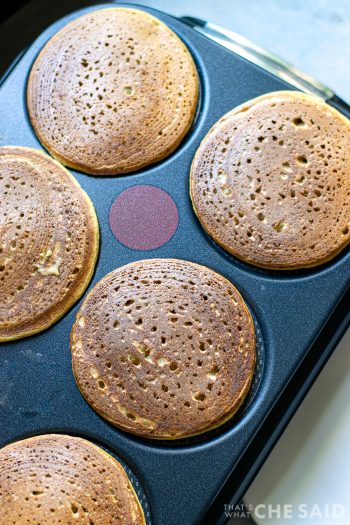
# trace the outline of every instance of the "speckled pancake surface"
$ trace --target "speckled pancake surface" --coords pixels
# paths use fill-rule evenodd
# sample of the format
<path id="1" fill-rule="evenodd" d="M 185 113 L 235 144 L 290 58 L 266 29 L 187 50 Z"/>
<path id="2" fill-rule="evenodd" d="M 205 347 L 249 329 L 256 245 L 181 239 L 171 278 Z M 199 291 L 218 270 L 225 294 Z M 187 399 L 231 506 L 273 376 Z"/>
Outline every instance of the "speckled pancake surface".
<path id="1" fill-rule="evenodd" d="M 187 48 L 174 32 L 159 20 L 144 11 L 126 8 L 109 8 L 88 13 L 69 23 L 46 44 L 33 65 L 29 80 L 27 98 L 29 113 L 34 128 L 40 140 L 53 156 L 66 165 L 90 174 L 103 175 L 119 174 L 137 170 L 162 159 L 167 156 L 176 148 L 191 126 L 195 113 L 198 100 L 199 83 L 195 64 Z"/>
<path id="2" fill-rule="evenodd" d="M 297 92 L 273 92 L 252 100 L 236 108 L 221 119 L 209 132 L 198 149 L 192 165 L 190 187 L 194 209 L 203 226 L 213 239 L 230 253 L 247 262 L 264 268 L 291 269 L 315 266 L 332 259 L 350 242 L 350 124 L 348 120 L 327 104 L 316 98 Z"/>
<path id="3" fill-rule="evenodd" d="M 175 439 L 191 436 L 219 426 L 232 417 L 243 401 L 250 387 L 255 364 L 255 332 L 251 315 L 243 299 L 233 284 L 217 273 L 203 266 L 185 261 L 170 259 L 153 259 L 131 263 L 110 273 L 95 286 L 85 300 L 77 316 L 71 335 L 71 345 L 74 375 L 81 392 L 96 411 L 116 426 L 134 434 L 157 439 Z"/>
<path id="4" fill-rule="evenodd" d="M 0 525 L 69 525 L 143 525 L 145 521 L 138 499 L 122 466 L 111 456 L 103 450 L 84 439 L 63 435 L 48 434 L 26 439 L 9 445 L 0 450 L 0 498 L 1 504 Z"/>
<path id="5" fill-rule="evenodd" d="M 38 150 L 18 147 L 1 147 L 0 153 L 0 341 L 15 339 L 36 333 L 48 327 L 64 314 L 81 295 L 85 289 L 92 275 L 98 251 L 99 230 L 96 215 L 91 201 L 71 174 L 55 161 Z"/>

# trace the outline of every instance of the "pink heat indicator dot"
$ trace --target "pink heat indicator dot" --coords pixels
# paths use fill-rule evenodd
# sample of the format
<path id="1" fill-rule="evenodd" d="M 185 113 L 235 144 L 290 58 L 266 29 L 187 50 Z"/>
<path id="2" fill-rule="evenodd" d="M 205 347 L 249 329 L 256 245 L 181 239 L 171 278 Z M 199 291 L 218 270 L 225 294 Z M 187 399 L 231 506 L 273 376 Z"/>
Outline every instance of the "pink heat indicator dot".
<path id="1" fill-rule="evenodd" d="M 162 189 L 158 187 L 150 185 L 136 185 L 125 190 L 117 196 L 112 205 L 110 211 L 109 220 L 112 231 L 117 240 L 129 248 L 137 250 L 151 250 L 161 247 L 171 239 L 175 233 L 177 229 L 179 218 L 177 206 L 168 193 Z"/>

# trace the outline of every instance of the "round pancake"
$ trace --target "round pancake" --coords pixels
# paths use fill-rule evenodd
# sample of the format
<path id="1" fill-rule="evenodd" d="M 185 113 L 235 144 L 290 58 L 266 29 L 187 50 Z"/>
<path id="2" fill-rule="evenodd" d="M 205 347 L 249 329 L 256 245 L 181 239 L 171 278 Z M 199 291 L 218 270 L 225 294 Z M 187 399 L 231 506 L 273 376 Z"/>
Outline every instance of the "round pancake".
<path id="1" fill-rule="evenodd" d="M 34 63 L 29 80 L 27 96 L 29 113 L 34 129 L 42 143 L 52 155 L 64 164 L 90 174 L 101 175 L 115 175 L 137 170 L 162 159 L 170 154 L 178 145 L 191 126 L 195 113 L 198 100 L 199 83 L 195 64 L 187 48 L 172 30 L 159 20 L 144 11 L 126 8 L 110 8 L 91 12 L 72 21 L 56 34 L 45 46 Z"/>
<path id="2" fill-rule="evenodd" d="M 216 242 L 236 257 L 260 267 L 283 270 L 316 266 L 332 259 L 350 242 L 350 122 L 337 111 L 317 98 L 297 92 L 282 91 L 267 94 L 247 102 L 224 116 L 209 132 L 202 142 L 195 156 L 191 169 L 190 192 L 195 212 L 205 229 Z"/>
<path id="3" fill-rule="evenodd" d="M 153 259 L 131 263 L 108 274 L 94 287 L 85 300 L 77 316 L 71 335 L 71 345 L 74 376 L 84 397 L 99 414 L 116 426 L 131 433 L 155 439 L 177 439 L 199 434 L 221 425 L 233 416 L 243 401 L 250 387 L 255 364 L 255 332 L 251 315 L 243 299 L 235 287 L 222 276 L 207 268 L 187 261 L 168 259 Z"/>
<path id="4" fill-rule="evenodd" d="M 0 525 L 75 524 L 80 525 L 145 525 L 143 512 L 137 497 L 123 468 L 115 459 L 103 450 L 84 439 L 63 435 L 48 434 L 30 438 L 6 446 L 0 450 L 0 490 L 1 502 Z"/>
<path id="5" fill-rule="evenodd" d="M 24 337 L 38 332 L 50 326 L 63 315 L 82 294 L 92 277 L 98 251 L 99 237 L 98 223 L 93 206 L 89 198 L 69 172 L 55 161 L 38 150 L 19 147 L 1 147 L 0 153 L 0 342 Z"/>

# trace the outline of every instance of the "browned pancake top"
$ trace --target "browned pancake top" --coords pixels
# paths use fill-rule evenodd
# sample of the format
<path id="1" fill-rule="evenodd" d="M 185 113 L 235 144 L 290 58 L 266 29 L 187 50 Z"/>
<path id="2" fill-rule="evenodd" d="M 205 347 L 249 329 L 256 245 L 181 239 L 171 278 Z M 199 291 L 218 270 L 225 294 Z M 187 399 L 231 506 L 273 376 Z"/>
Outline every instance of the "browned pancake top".
<path id="1" fill-rule="evenodd" d="M 38 332 L 46 328 L 63 315 L 82 293 L 91 278 L 98 250 L 98 223 L 91 201 L 73 177 L 62 166 L 38 150 L 16 147 L 2 147 L 0 153 L 0 341 L 15 339 Z"/>
<path id="2" fill-rule="evenodd" d="M 253 322 L 247 306 L 236 288 L 222 276 L 205 267 L 181 260 L 155 259 L 132 263 L 110 273 L 95 286 L 85 300 L 77 316 L 71 336 L 73 370 L 80 390 L 95 410 L 115 425 L 129 432 L 157 439 L 176 439 L 203 432 L 221 424 L 234 414 L 247 394 L 252 378 L 255 362 L 255 336 Z"/>
<path id="3" fill-rule="evenodd" d="M 338 112 L 319 99 L 296 92 L 276 92 L 251 100 L 224 116 L 206 136 L 196 154 L 191 170 L 191 196 L 195 211 L 204 227 L 213 238 L 230 253 L 250 263 L 266 268 L 287 269 L 314 266 L 330 260 L 348 244 L 350 239 L 350 132 L 349 121 Z"/>
<path id="4" fill-rule="evenodd" d="M 28 86 L 28 107 L 33 127 L 44 146 L 58 159 L 65 164 L 91 174 L 103 175 L 123 173 L 136 170 L 162 159 L 175 149 L 190 127 L 196 110 L 198 95 L 198 78 L 193 59 L 183 42 L 162 22 L 144 11 L 125 8 L 109 8 L 88 13 L 69 23 L 48 42 L 39 55 L 32 69 Z"/>
<path id="5" fill-rule="evenodd" d="M 68 524 L 85 525 L 141 525 L 145 523 L 141 507 L 123 468 L 115 459 L 98 447 L 83 439 L 69 436 L 49 434 L 35 437 L 16 442 L 0 449 L 0 498 L 1 504 L 0 525 L 64 525 Z"/>

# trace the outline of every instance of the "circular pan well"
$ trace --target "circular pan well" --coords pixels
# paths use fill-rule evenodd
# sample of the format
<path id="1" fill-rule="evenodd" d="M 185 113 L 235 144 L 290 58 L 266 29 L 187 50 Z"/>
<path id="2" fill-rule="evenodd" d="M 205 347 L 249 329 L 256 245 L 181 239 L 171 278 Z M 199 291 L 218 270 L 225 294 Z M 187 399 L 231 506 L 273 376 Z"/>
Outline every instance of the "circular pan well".
<path id="1" fill-rule="evenodd" d="M 350 122 L 335 109 L 315 97 L 292 91 L 281 91 L 266 94 L 244 103 L 222 117 L 212 128 L 203 140 L 194 158 L 191 171 L 190 190 L 194 210 L 204 228 L 215 241 L 232 255 L 249 264 L 271 270 L 294 270 L 319 266 L 335 258 L 350 242 Z"/>
<path id="2" fill-rule="evenodd" d="M 33 127 L 39 139 L 52 155 L 65 165 L 89 174 L 98 175 L 115 175 L 132 172 L 166 158 L 176 149 L 191 127 L 197 110 L 200 83 L 195 63 L 185 44 L 167 25 L 145 11 L 122 7 L 114 7 L 89 12 L 70 22 L 53 36 L 40 52 L 32 68 L 28 82 L 27 99 L 29 114 Z M 69 97 L 61 96 L 69 93 Z"/>
<path id="3" fill-rule="evenodd" d="M 139 436 L 158 440 L 181 439 L 204 432 L 223 424 L 238 410 L 250 389 L 256 358 L 254 325 L 249 309 L 233 284 L 221 275 L 206 267 L 186 261 L 173 259 L 151 259 L 128 264 L 109 273 L 92 289 L 79 310 L 71 335 L 73 370 L 79 388 L 89 403 L 99 414 L 117 427 Z"/>

